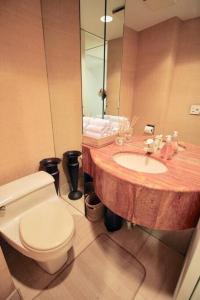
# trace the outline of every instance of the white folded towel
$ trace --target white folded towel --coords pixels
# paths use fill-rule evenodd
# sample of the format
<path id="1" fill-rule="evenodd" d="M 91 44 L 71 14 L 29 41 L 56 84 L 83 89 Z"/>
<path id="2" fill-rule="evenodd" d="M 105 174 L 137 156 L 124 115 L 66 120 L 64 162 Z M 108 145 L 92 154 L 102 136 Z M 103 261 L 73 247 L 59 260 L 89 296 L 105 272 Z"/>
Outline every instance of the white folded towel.
<path id="1" fill-rule="evenodd" d="M 87 127 L 90 123 L 91 122 L 91 118 L 89 117 L 83 117 L 83 129 Z"/>
<path id="2" fill-rule="evenodd" d="M 120 126 L 120 122 L 114 121 L 112 122 L 111 123 L 111 128 L 117 127 L 118 129 Z"/>
<path id="3" fill-rule="evenodd" d="M 95 118 L 93 117 L 83 117 L 83 123 L 87 124 L 91 124 Z"/>
<path id="4" fill-rule="evenodd" d="M 98 138 L 96 139 L 102 138 L 108 135 L 105 135 L 107 134 L 94 132 L 88 131 L 87 130 L 84 134 L 84 135 L 89 137 Z"/>
<path id="5" fill-rule="evenodd" d="M 104 119 L 106 120 L 110 120 L 111 116 L 112 115 L 104 115 Z"/>
<path id="6" fill-rule="evenodd" d="M 107 127 L 110 123 L 110 121 L 109 120 L 105 120 L 100 118 L 88 117 L 83 117 L 83 124 L 85 125 L 89 125 L 102 126 L 106 126 L 107 124 Z"/>
<path id="7" fill-rule="evenodd" d="M 120 130 L 126 130 L 130 127 L 130 123 L 128 119 L 128 118 L 122 116 L 104 115 L 105 119 L 90 117 L 83 117 L 83 133 L 86 134 L 90 135 L 91 137 L 95 137 L 97 138 L 112 135 L 116 133 Z"/>
<path id="8" fill-rule="evenodd" d="M 112 130 L 112 134 L 114 134 L 118 132 L 119 131 L 119 127 L 113 127 Z"/>
<path id="9" fill-rule="evenodd" d="M 102 126 L 88 125 L 86 129 L 88 131 L 100 133 L 100 132 L 105 133 L 110 131 L 111 127 L 109 126 Z"/>
<path id="10" fill-rule="evenodd" d="M 83 121 L 83 127 L 87 127 L 89 124 L 90 123 L 84 120 Z"/>
<path id="11" fill-rule="evenodd" d="M 105 126 L 108 125 L 106 126 L 110 125 L 110 121 L 108 120 L 96 118 L 94 118 L 90 123 L 90 125 L 101 126 Z"/>
<path id="12" fill-rule="evenodd" d="M 84 116 L 83 119 L 85 121 L 90 121 L 95 118 L 91 117 Z"/>

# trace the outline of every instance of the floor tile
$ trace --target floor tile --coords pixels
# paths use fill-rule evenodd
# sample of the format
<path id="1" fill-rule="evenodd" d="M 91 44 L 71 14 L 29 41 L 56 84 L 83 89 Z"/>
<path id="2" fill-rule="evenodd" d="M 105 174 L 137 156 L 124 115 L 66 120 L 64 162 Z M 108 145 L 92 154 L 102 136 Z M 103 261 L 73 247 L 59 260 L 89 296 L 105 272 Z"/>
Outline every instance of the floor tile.
<path id="1" fill-rule="evenodd" d="M 173 291 L 175 287 L 183 262 L 183 256 L 165 245 L 160 241 L 137 226 L 129 230 L 124 223 L 121 230 L 111 233 L 107 233 L 110 238 L 135 256 L 138 261 L 144 266 L 146 274 L 144 281 L 137 294 L 134 300 L 172 300 Z M 66 266 L 77 257 L 102 233 L 107 232 L 103 222 L 92 223 L 87 220 L 80 209 L 74 208 L 73 205 L 66 203 L 67 206 L 75 221 L 76 231 L 73 243 L 73 247 L 70 251 L 68 263 L 64 267 L 62 271 L 54 275 L 50 275 L 43 271 L 35 262 L 16 251 L 4 242 L 2 243 L 5 256 L 16 286 L 21 292 L 23 299 L 30 300 L 34 298 L 40 293 L 40 298 L 49 300 L 55 299 L 55 295 L 45 295 L 44 289 L 56 278 L 67 272 Z M 68 292 L 64 286 L 58 282 L 55 292 L 57 296 L 57 300 L 67 299 Z M 75 280 L 74 285 L 77 285 Z M 88 258 L 88 264 L 90 263 Z M 125 297 L 123 300 L 127 300 Z"/>
<path id="2" fill-rule="evenodd" d="M 96 299 L 109 300 L 113 299 L 118 300 L 123 300 L 125 299 L 130 300 L 134 298 L 139 288 L 143 281 L 145 274 L 144 267 L 127 251 L 116 243 L 110 238 L 106 234 L 102 234 L 94 241 L 77 257 L 73 263 L 69 266 L 51 283 L 49 287 L 36 298 L 37 300 L 50 299 L 55 300 L 60 299 L 77 300 L 81 299 L 82 300 Z M 60 294 L 58 291 L 59 288 Z"/>

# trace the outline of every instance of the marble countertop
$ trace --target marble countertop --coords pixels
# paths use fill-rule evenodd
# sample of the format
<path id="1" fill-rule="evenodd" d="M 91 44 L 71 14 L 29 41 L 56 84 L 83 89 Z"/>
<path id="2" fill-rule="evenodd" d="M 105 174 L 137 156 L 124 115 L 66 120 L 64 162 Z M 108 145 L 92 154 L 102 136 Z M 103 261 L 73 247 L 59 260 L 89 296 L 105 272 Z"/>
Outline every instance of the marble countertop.
<path id="1" fill-rule="evenodd" d="M 119 146 L 114 143 L 101 148 L 96 148 L 83 145 L 83 167 L 84 171 L 93 177 L 95 192 L 104 204 L 114 212 L 127 220 L 140 225 L 155 229 L 168 230 L 181 230 L 195 227 L 200 216 L 200 146 L 189 144 L 185 144 L 186 149 L 175 154 L 171 160 L 164 160 L 160 158 L 160 154 L 158 151 L 150 156 L 164 163 L 168 169 L 165 173 L 155 174 L 134 171 L 121 166 L 114 161 L 113 155 L 122 152 L 131 152 L 141 154 L 145 154 L 144 149 L 144 137 L 134 137 L 133 142 Z"/>
<path id="2" fill-rule="evenodd" d="M 145 154 L 144 149 L 144 137 L 138 137 L 131 143 L 129 143 L 119 146 L 114 143 L 102 148 L 90 148 L 91 157 L 95 164 L 100 168 L 118 178 L 134 184 L 140 185 L 152 189 L 181 192 L 200 192 L 200 146 L 189 144 L 185 144 L 186 148 L 175 154 L 171 160 L 164 160 L 160 158 L 160 152 L 158 151 L 150 156 L 160 161 L 166 165 L 168 170 L 166 172 L 158 174 L 154 174 L 139 172 L 122 167 L 113 160 L 113 155 L 122 152 L 131 152 L 141 154 Z"/>

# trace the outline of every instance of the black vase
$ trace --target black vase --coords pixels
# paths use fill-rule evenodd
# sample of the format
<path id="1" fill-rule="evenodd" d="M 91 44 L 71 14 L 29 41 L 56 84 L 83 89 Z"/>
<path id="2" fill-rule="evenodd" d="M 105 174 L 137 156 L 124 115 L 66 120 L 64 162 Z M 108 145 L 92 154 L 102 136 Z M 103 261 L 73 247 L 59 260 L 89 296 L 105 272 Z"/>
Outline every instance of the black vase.
<path id="1" fill-rule="evenodd" d="M 77 189 L 78 185 L 79 171 L 79 165 L 78 158 L 81 154 L 81 152 L 80 151 L 72 150 L 73 151 L 68 151 L 63 154 L 64 170 L 67 169 L 69 175 L 70 183 L 70 192 L 68 195 L 69 199 L 74 200 L 80 199 L 82 196 L 82 192 Z"/>
<path id="2" fill-rule="evenodd" d="M 48 173 L 54 177 L 55 182 L 54 182 L 57 194 L 58 194 L 59 186 L 59 174 L 58 165 L 61 161 L 61 159 L 54 157 L 52 158 L 46 158 L 40 161 L 40 163 L 39 170 L 44 171 Z"/>

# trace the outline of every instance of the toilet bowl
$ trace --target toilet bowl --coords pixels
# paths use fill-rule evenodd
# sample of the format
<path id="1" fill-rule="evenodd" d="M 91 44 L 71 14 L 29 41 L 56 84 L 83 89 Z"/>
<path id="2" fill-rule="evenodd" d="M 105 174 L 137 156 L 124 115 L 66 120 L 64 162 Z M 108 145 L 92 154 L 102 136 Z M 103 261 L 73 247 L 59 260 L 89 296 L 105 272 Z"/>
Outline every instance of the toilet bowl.
<path id="1" fill-rule="evenodd" d="M 59 270 L 65 263 L 68 257 L 68 252 L 72 245 L 75 229 L 73 217 L 69 212 L 66 204 L 56 193 L 53 177 L 45 172 L 41 171 L 12 182 L 0 187 L 0 232 L 2 236 L 10 245 L 23 254 L 35 260 L 39 265 L 43 269 L 52 275 Z"/>

